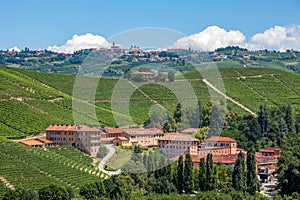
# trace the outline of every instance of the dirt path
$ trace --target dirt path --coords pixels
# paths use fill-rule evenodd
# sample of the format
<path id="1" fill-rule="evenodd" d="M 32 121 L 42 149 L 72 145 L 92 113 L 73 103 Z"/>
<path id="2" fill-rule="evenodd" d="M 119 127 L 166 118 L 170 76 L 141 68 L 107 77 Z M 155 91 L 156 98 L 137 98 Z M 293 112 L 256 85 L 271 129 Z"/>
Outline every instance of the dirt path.
<path id="1" fill-rule="evenodd" d="M 218 93 L 219 94 L 221 95 L 230 101 L 237 105 L 251 114 L 255 116 L 256 116 L 256 113 L 245 106 L 232 98 L 227 95 L 221 91 L 207 80 L 205 79 L 201 80 L 208 86 Z"/>
<path id="2" fill-rule="evenodd" d="M 15 186 L 10 183 L 9 182 L 6 178 L 0 175 L 0 181 L 2 181 L 5 185 L 7 188 L 15 190 Z"/>
<path id="3" fill-rule="evenodd" d="M 166 110 L 168 110 L 170 113 L 170 111 L 160 104 L 159 103 L 158 101 L 153 99 L 146 93 L 142 90 L 139 88 L 141 87 L 139 87 L 132 82 L 133 81 L 128 81 L 129 83 L 130 84 L 136 89 L 140 91 L 146 98 L 150 100 L 150 102 L 151 102 Z"/>

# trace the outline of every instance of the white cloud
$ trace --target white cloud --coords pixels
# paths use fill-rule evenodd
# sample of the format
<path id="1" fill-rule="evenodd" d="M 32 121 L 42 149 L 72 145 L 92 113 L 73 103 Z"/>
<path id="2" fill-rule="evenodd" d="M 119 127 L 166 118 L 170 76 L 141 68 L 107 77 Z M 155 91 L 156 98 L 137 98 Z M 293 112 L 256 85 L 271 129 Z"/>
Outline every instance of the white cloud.
<path id="1" fill-rule="evenodd" d="M 246 38 L 243 33 L 237 30 L 233 30 L 227 31 L 217 26 L 210 26 L 201 32 L 185 37 L 178 39 L 172 46 L 172 47 L 177 48 L 190 48 L 199 50 L 210 51 L 214 50 L 221 47 L 234 46 L 239 46 L 243 47 L 244 46 L 244 42 Z"/>
<path id="2" fill-rule="evenodd" d="M 250 49 L 252 50 L 257 49 L 267 49 L 283 51 L 290 49 L 300 50 L 300 28 L 299 24 L 294 26 L 289 27 L 275 26 L 270 28 L 266 30 L 262 33 L 258 33 L 251 37 L 250 41 L 249 42 L 246 46 Z"/>
<path id="3" fill-rule="evenodd" d="M 97 35 L 95 35 L 88 33 L 84 35 L 73 35 L 72 39 L 68 40 L 64 45 L 60 46 L 49 46 L 47 49 L 47 50 L 55 52 L 64 53 L 72 53 L 78 50 L 84 49 L 95 48 L 107 48 L 111 46 L 111 45 L 104 37 Z"/>
<path id="4" fill-rule="evenodd" d="M 14 46 L 16 47 L 9 48 L 8 51 L 13 52 L 11 51 L 20 52 L 21 51 L 18 47 Z"/>

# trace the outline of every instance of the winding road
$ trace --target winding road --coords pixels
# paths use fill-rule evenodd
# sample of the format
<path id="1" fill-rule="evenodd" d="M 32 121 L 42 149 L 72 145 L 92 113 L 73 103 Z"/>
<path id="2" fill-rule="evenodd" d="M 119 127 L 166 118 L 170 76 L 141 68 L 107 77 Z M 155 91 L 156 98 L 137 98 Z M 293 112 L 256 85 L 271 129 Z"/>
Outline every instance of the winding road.
<path id="1" fill-rule="evenodd" d="M 121 173 L 121 169 L 119 169 L 116 171 L 108 171 L 104 169 L 104 167 L 108 160 L 114 155 L 115 151 L 115 149 L 114 149 L 112 144 L 108 144 L 110 145 L 105 145 L 105 146 L 109 151 L 107 155 L 102 159 L 98 167 L 100 171 L 104 172 L 106 174 L 111 175 L 109 176 L 116 175 L 117 175 Z"/>

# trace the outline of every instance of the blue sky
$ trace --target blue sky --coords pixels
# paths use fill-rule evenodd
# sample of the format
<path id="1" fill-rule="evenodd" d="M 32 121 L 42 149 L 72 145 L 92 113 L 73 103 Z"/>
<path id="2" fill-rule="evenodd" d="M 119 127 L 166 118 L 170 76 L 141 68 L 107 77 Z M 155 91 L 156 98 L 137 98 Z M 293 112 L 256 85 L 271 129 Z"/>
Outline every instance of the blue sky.
<path id="1" fill-rule="evenodd" d="M 239 30 L 248 38 L 267 29 L 276 25 L 283 26 L 300 25 L 300 1 L 294 0 L 275 1 L 267 0 L 258 0 L 244 1 L 240 0 L 214 1 L 197 0 L 177 1 L 176 0 L 170 1 L 165 0 L 139 1 L 132 0 L 124 1 L 109 0 L 109 1 L 91 0 L 65 1 L 59 0 L 44 1 L 38 0 L 14 1 L 2 1 L 0 5 L 1 14 L 0 23 L 1 30 L 0 35 L 0 49 L 6 49 L 15 46 L 22 48 L 26 46 L 32 49 L 43 49 L 53 45 L 62 45 L 75 34 L 82 34 L 91 33 L 96 35 L 100 35 L 106 38 L 125 30 L 142 27 L 160 27 L 172 29 L 188 35 L 203 31 L 207 27 L 215 25 L 226 30 Z"/>

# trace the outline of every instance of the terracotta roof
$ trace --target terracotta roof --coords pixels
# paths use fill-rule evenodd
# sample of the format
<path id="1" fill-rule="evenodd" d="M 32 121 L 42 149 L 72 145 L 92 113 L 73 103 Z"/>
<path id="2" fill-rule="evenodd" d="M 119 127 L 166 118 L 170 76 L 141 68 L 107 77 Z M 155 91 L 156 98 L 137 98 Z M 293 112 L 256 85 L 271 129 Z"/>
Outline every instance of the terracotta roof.
<path id="1" fill-rule="evenodd" d="M 23 140 L 21 141 L 18 142 L 24 145 L 29 146 L 43 145 L 44 143 L 41 142 L 36 140 Z"/>
<path id="2" fill-rule="evenodd" d="M 270 152 L 281 151 L 281 148 L 271 147 L 266 147 L 268 148 L 261 149 L 260 152 Z"/>
<path id="3" fill-rule="evenodd" d="M 99 131 L 101 130 L 92 126 L 82 125 L 72 125 L 68 124 L 64 125 L 54 124 L 52 125 L 51 125 L 45 130 L 48 131 L 75 131 L 73 132 L 80 131 Z"/>
<path id="4" fill-rule="evenodd" d="M 201 129 L 199 128 L 190 128 L 186 129 L 180 132 L 183 133 L 191 133 L 192 134 L 198 131 L 199 130 Z"/>
<path id="5" fill-rule="evenodd" d="M 162 140 L 179 141 L 198 141 L 197 139 L 193 137 L 189 134 L 181 133 L 165 133 L 163 137 L 158 140 Z"/>
<path id="6" fill-rule="evenodd" d="M 45 144 L 52 144 L 53 142 L 44 138 L 37 138 L 36 140 L 41 142 Z"/>
<path id="7" fill-rule="evenodd" d="M 52 124 L 54 125 L 50 125 L 46 130 L 47 131 L 77 131 L 76 126 L 77 125 L 66 125 Z"/>
<path id="8" fill-rule="evenodd" d="M 229 155 L 213 155 L 213 161 L 216 165 L 218 163 L 225 164 L 234 164 L 238 156 L 238 154 L 231 154 Z"/>
<path id="9" fill-rule="evenodd" d="M 277 162 L 277 161 L 279 157 L 278 155 L 270 156 L 266 156 L 256 155 L 256 162 L 260 163 L 273 162 Z"/>
<path id="10" fill-rule="evenodd" d="M 209 138 L 204 141 L 209 142 L 235 142 L 237 141 L 233 139 L 228 137 L 216 136 L 212 136 L 214 137 Z"/>
<path id="11" fill-rule="evenodd" d="M 213 155 L 213 162 L 216 164 L 220 163 L 223 164 L 227 165 L 230 164 L 234 164 L 238 156 L 238 154 L 232 154 L 230 155 Z M 198 155 L 191 155 L 191 156 L 193 163 L 199 163 L 200 161 L 200 156 Z M 178 160 L 179 156 L 178 156 L 173 160 Z M 185 160 L 185 155 L 183 155 L 183 160 Z M 206 159 L 206 157 L 203 158 Z"/>
<path id="12" fill-rule="evenodd" d="M 146 129 L 144 128 L 130 128 L 126 129 L 122 129 L 125 130 L 123 131 L 129 134 L 130 135 L 136 135 L 151 134 L 163 134 L 163 131 L 159 129 L 155 128 Z"/>
<path id="13" fill-rule="evenodd" d="M 123 130 L 119 128 L 106 128 L 103 130 L 107 133 L 114 134 L 118 134 L 123 133 Z"/>

